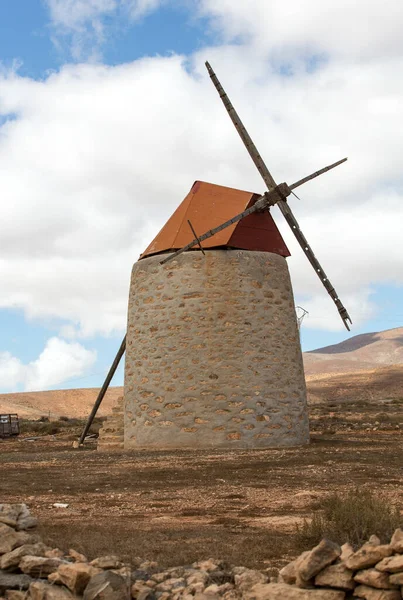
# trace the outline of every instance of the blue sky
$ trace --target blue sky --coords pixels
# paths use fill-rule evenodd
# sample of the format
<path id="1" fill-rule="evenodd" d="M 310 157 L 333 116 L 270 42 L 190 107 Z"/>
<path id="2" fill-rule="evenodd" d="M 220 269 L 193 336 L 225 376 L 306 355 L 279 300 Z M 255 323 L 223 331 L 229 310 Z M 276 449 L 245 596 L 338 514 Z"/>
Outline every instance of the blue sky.
<path id="1" fill-rule="evenodd" d="M 402 293 L 403 280 L 401 139 L 396 126 L 402 116 L 403 85 L 393 76 L 402 66 L 403 46 L 397 20 L 399 1 L 388 0 L 381 14 L 376 1 L 358 2 L 348 10 L 354 36 L 344 30 L 345 5 L 308 0 L 304 13 L 296 0 L 254 0 L 247 11 L 242 0 L 182 0 L 18 0 L 0 3 L 0 188 L 3 228 L 0 268 L 0 391 L 100 386 L 124 335 L 130 267 L 197 179 L 263 192 L 263 186 L 224 113 L 203 70 L 204 59 L 211 59 L 274 174 L 292 181 L 348 154 L 348 165 L 301 190 L 301 201 L 294 204 L 297 218 L 354 320 L 351 335 L 401 326 L 403 320 Z M 303 350 L 340 342 L 349 335 L 339 324 L 337 312 L 278 216 L 274 215 L 293 254 L 289 262 L 297 303 L 309 311 L 302 330 Z M 113 382 L 122 384 L 122 367 Z"/>

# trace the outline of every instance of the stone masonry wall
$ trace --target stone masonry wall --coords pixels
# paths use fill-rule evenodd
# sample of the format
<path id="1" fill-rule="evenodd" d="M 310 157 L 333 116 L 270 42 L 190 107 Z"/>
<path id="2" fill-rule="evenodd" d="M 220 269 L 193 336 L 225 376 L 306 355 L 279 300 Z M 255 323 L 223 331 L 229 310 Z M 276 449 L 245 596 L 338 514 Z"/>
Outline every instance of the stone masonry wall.
<path id="1" fill-rule="evenodd" d="M 165 265 L 160 265 L 161 255 L 139 260 L 133 267 L 129 301 L 124 395 L 125 413 L 125 448 L 210 448 L 215 447 L 250 448 L 300 445 L 308 442 L 309 434 L 304 373 L 292 291 L 287 264 L 284 258 L 276 254 L 238 250 L 212 250 L 203 255 L 198 251 L 187 252 Z"/>

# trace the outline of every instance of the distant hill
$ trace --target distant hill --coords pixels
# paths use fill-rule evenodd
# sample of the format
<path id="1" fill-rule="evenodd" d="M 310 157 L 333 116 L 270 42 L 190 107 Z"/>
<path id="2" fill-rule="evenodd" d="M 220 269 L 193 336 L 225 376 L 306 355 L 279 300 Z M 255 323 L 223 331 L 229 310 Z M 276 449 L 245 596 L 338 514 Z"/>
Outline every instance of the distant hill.
<path id="1" fill-rule="evenodd" d="M 57 416 L 80 417 L 87 417 L 93 406 L 100 388 L 83 388 L 79 389 L 59 390 L 39 392 L 27 392 L 0 394 L 0 413 L 18 413 L 20 417 L 36 419 L 42 416 L 59 417 Z M 113 403 L 123 392 L 123 387 L 111 387 L 108 390 L 99 410 L 99 415 L 105 415 L 110 413 Z"/>
<path id="2" fill-rule="evenodd" d="M 340 343 L 303 353 L 305 372 L 307 376 L 326 373 L 346 373 L 374 369 L 390 365 L 403 365 L 403 327 L 393 329 L 354 336 Z"/>
<path id="3" fill-rule="evenodd" d="M 335 404 L 364 402 L 382 405 L 388 401 L 403 399 L 403 365 L 398 365 L 347 373 L 316 374 L 307 377 L 308 402 L 312 405 L 317 404 Z"/>

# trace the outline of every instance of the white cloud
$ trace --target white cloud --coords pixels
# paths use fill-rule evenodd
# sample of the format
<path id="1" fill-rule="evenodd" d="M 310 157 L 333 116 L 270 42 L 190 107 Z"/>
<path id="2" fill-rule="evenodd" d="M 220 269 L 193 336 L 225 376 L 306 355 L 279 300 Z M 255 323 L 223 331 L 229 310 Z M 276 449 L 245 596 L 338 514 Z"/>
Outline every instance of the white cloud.
<path id="1" fill-rule="evenodd" d="M 108 34 L 107 18 L 112 21 L 123 17 L 131 21 L 135 21 L 156 9 L 160 4 L 162 0 L 45 0 L 49 10 L 51 22 L 54 29 L 54 41 L 58 46 L 63 38 L 67 38 L 73 59 L 80 60 L 87 58 L 96 59 L 100 58 L 102 46 Z"/>
<path id="2" fill-rule="evenodd" d="M 395 48 L 398 43 L 403 51 L 403 38 L 395 37 L 395 18 L 391 3 L 388 22 L 383 21 L 381 37 L 374 27 L 359 42 L 372 50 L 363 61 L 356 40 L 345 36 L 346 21 L 310 4 L 305 13 L 304 42 L 310 48 L 320 48 L 316 34 L 322 23 L 323 31 L 335 30 L 319 38 L 329 60 L 311 73 L 295 59 L 297 52 L 278 49 L 272 20 L 258 17 L 247 44 L 209 47 L 189 57 L 147 58 L 113 68 L 101 65 L 69 65 L 40 82 L 10 74 L 1 76 L 0 115 L 12 114 L 14 118 L 0 128 L 0 182 L 2 234 L 0 238 L 0 307 L 21 308 L 29 318 L 59 318 L 68 323 L 62 333 L 70 337 L 124 332 L 131 266 L 197 179 L 260 192 L 265 188 L 239 139 L 205 71 L 203 61 L 208 57 L 277 180 L 291 182 L 348 154 L 348 163 L 297 190 L 303 201 L 290 198 L 291 205 L 311 245 L 352 316 L 356 328 L 373 310 L 369 290 L 378 283 L 403 283 L 403 241 L 398 224 L 403 222 L 403 177 L 401 167 L 402 142 L 398 124 L 403 121 L 403 79 L 395 75 L 403 70 L 403 60 Z M 304 326 L 343 327 L 336 311 L 276 209 L 272 210 L 293 253 L 290 264 L 296 297 L 311 313 Z M 222 28 L 226 14 L 233 35 L 242 33 L 242 3 L 217 1 L 216 8 L 200 3 Z M 283 77 L 275 67 L 269 51 L 283 58 L 293 56 L 294 76 Z M 297 4 L 290 0 L 281 4 L 289 8 L 288 21 L 292 32 L 301 16 Z M 355 4 L 350 10 L 348 23 L 357 24 L 359 11 Z M 291 48 L 295 36 L 284 33 L 285 44 Z M 367 13 L 372 20 L 375 4 L 369 3 Z M 256 10 L 270 4 L 263 2 L 256 4 Z M 339 35 L 340 51 L 334 47 Z"/>
<path id="3" fill-rule="evenodd" d="M 85 349 L 82 345 L 76 342 L 68 343 L 61 339 L 54 337 L 48 340 L 44 349 L 36 360 L 25 364 L 8 352 L 0 353 L 0 388 L 7 389 L 17 389 L 21 384 L 25 391 L 45 390 L 53 386 L 61 384 L 66 381 L 86 374 L 96 361 L 96 352 Z"/>
<path id="4" fill-rule="evenodd" d="M 285 0 L 281 2 L 276 0 L 198 0 L 196 4 L 201 15 L 210 17 L 212 27 L 223 36 L 226 41 L 241 40 L 253 45 L 261 51 L 267 52 L 281 64 L 298 57 L 305 58 L 315 54 L 341 58 L 348 63 L 353 59 L 359 62 L 370 59 L 377 60 L 382 57 L 400 57 L 402 48 L 401 24 L 402 8 L 400 0 L 385 0 L 381 3 L 377 0 L 337 0 Z"/>

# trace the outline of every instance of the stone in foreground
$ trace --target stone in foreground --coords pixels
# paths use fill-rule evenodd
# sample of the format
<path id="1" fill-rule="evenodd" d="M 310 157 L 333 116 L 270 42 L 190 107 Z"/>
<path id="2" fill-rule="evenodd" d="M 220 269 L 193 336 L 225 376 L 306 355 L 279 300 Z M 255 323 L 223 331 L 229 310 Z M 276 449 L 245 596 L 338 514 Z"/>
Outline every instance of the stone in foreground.
<path id="1" fill-rule="evenodd" d="M 337 563 L 339 564 L 330 565 L 318 573 L 315 578 L 315 585 L 318 586 L 336 588 L 348 591 L 354 589 L 355 585 L 356 585 L 353 578 L 353 572 L 342 563 Z"/>
<path id="2" fill-rule="evenodd" d="M 27 575 L 17 574 L 11 574 L 0 570 L 0 594 L 4 594 L 5 591 L 14 589 L 21 590 L 26 590 L 29 586 L 33 579 Z"/>
<path id="3" fill-rule="evenodd" d="M 403 571 L 403 555 L 397 555 L 395 556 L 391 556 L 383 559 L 383 560 L 376 564 L 376 569 L 379 571 L 386 572 L 395 573 Z"/>
<path id="4" fill-rule="evenodd" d="M 395 586 L 392 584 L 390 582 L 388 573 L 380 571 L 374 568 L 360 571 L 355 575 L 354 580 L 359 583 L 372 587 L 380 589 L 393 589 Z"/>
<path id="5" fill-rule="evenodd" d="M 308 581 L 317 575 L 320 571 L 333 562 L 341 555 L 341 549 L 339 545 L 327 539 L 323 539 L 300 563 L 297 570 L 297 574 L 303 581 Z"/>
<path id="6" fill-rule="evenodd" d="M 73 600 L 74 597 L 71 592 L 67 589 L 63 587 L 58 586 L 39 581 L 31 583 L 29 588 L 30 600 Z"/>
<path id="7" fill-rule="evenodd" d="M 401 553 L 403 553 L 403 531 L 401 528 L 397 529 L 396 529 L 391 539 L 390 545 L 394 552 Z"/>
<path id="8" fill-rule="evenodd" d="M 63 564 L 59 566 L 57 573 L 62 583 L 65 585 L 75 594 L 81 595 L 83 593 L 91 578 L 99 572 L 99 570 L 91 566 L 87 563 L 72 563 L 68 564 Z"/>
<path id="9" fill-rule="evenodd" d="M 122 577 L 111 571 L 104 571 L 92 577 L 85 590 L 83 596 L 83 600 L 121 600 L 129 597 L 129 587 Z"/>
<path id="10" fill-rule="evenodd" d="M 271 583 L 269 584 L 257 584 L 248 592 L 244 593 L 243 598 L 246 600 L 344 600 L 345 596 L 345 592 L 341 591 L 321 589 L 303 589 L 280 583 Z"/>
<path id="11" fill-rule="evenodd" d="M 360 585 L 355 588 L 354 593 L 354 598 L 361 598 L 365 600 L 401 600 L 401 596 L 399 591 L 395 590 L 385 590 L 375 589 L 371 587 L 363 585 Z"/>
<path id="12" fill-rule="evenodd" d="M 345 562 L 347 568 L 354 570 L 365 569 L 369 567 L 372 567 L 384 558 L 390 556 L 392 553 L 392 548 L 388 545 L 380 545 L 376 546 L 366 543 L 356 552 L 349 557 Z"/>

